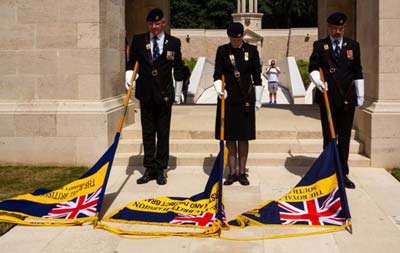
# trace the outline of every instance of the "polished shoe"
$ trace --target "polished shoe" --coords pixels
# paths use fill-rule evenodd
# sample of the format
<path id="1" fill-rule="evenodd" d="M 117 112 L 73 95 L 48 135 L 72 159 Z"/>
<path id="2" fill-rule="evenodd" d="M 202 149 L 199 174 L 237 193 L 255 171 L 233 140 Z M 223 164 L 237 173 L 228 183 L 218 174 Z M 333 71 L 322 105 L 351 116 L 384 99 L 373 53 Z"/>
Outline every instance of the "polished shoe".
<path id="1" fill-rule="evenodd" d="M 144 184 L 152 180 L 156 179 L 154 172 L 152 170 L 146 169 L 145 174 L 144 172 L 143 176 L 138 179 L 137 180 L 137 184 Z"/>
<path id="2" fill-rule="evenodd" d="M 235 182 L 237 181 L 237 177 L 236 174 L 229 174 L 227 178 L 226 179 L 223 184 L 226 185 L 231 185 Z"/>
<path id="3" fill-rule="evenodd" d="M 351 189 L 355 189 L 356 187 L 354 183 L 346 176 L 344 176 L 344 183 L 345 187 Z"/>
<path id="4" fill-rule="evenodd" d="M 159 172 L 159 174 L 156 178 L 156 181 L 158 185 L 165 185 L 167 182 L 166 175 L 165 177 L 164 171 Z"/>
<path id="5" fill-rule="evenodd" d="M 242 173 L 238 175 L 238 180 L 240 184 L 246 186 L 250 184 L 249 180 L 247 179 L 247 175 L 246 173 Z"/>

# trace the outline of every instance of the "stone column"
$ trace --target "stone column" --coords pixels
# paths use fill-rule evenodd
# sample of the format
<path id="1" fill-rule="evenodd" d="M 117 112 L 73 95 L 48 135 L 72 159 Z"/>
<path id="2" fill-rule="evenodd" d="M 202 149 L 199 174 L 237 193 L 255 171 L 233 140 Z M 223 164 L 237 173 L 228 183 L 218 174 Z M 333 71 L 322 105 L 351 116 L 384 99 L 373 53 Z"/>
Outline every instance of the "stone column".
<path id="1" fill-rule="evenodd" d="M 254 8 L 255 8 L 254 11 L 256 13 L 258 13 L 258 0 L 253 0 L 255 1 Z"/>
<path id="2" fill-rule="evenodd" d="M 242 0 L 241 13 L 245 13 L 246 11 L 246 0 Z"/>
<path id="3" fill-rule="evenodd" d="M 400 24 L 400 2 L 393 0 L 382 1 L 368 0 L 357 1 L 357 38 L 361 46 L 362 61 L 365 80 L 365 88 L 366 106 L 357 112 L 356 125 L 358 129 L 360 138 L 364 142 L 366 154 L 371 158 L 371 165 L 376 166 L 389 168 L 396 167 L 400 167 L 400 127 L 400 89 L 397 87 L 400 82 L 400 35 L 396 32 Z"/>
<path id="4" fill-rule="evenodd" d="M 255 0 L 249 0 L 249 11 L 247 12 L 252 13 L 254 12 L 253 1 Z"/>
<path id="5" fill-rule="evenodd" d="M 242 0 L 237 0 L 237 13 L 240 13 L 241 7 L 240 3 L 241 1 Z"/>
<path id="6" fill-rule="evenodd" d="M 65 1 L 43 0 L 32 0 L 16 1 L 0 2 L 0 158 L 1 164 L 64 165 L 92 165 L 107 148 L 113 139 L 123 107 L 124 89 L 124 21 L 125 0 L 104 1 L 94 0 L 75 0 Z M 132 110 L 129 110 L 128 121 L 132 122 Z"/>

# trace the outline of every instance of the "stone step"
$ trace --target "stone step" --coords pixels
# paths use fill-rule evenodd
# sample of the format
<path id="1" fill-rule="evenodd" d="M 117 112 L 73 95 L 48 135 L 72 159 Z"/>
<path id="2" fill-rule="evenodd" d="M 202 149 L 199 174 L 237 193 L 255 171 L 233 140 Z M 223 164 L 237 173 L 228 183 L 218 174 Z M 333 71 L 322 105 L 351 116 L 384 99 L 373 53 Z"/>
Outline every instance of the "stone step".
<path id="1" fill-rule="evenodd" d="M 259 140 L 250 141 L 250 152 L 254 153 L 317 153 L 322 151 L 322 139 L 257 139 Z M 205 155 L 217 153 L 219 148 L 218 141 L 211 139 L 193 139 L 189 141 L 185 139 L 172 139 L 170 142 L 170 153 L 201 153 Z M 117 151 L 119 153 L 125 153 L 138 154 L 143 153 L 143 148 L 142 141 L 137 139 L 121 139 Z M 350 144 L 350 153 L 363 153 L 363 145 L 353 139 Z"/>
<path id="2" fill-rule="evenodd" d="M 262 130 L 256 132 L 256 139 L 322 139 L 322 133 L 320 129 L 316 130 L 301 131 L 281 130 Z M 175 130 L 171 129 L 170 134 L 170 139 L 186 139 L 190 140 L 197 139 L 214 139 L 215 134 L 214 130 Z M 121 135 L 121 139 L 142 139 L 142 131 L 136 127 L 129 126 L 124 129 Z M 352 130 L 352 137 L 354 140 L 356 134 L 355 130 Z"/>
<path id="3" fill-rule="evenodd" d="M 255 152 L 249 154 L 247 164 L 249 167 L 254 166 L 274 166 L 297 167 L 310 167 L 320 153 L 253 153 Z M 206 155 L 199 153 L 170 153 L 169 165 L 170 167 L 183 166 L 198 166 L 209 167 L 213 165 L 217 153 Z M 118 152 L 115 157 L 113 165 L 118 166 L 127 166 L 138 167 L 142 166 L 143 159 L 143 155 L 133 155 L 130 153 L 124 153 Z M 370 161 L 368 158 L 358 154 L 349 154 L 349 166 L 354 167 L 370 167 Z"/>

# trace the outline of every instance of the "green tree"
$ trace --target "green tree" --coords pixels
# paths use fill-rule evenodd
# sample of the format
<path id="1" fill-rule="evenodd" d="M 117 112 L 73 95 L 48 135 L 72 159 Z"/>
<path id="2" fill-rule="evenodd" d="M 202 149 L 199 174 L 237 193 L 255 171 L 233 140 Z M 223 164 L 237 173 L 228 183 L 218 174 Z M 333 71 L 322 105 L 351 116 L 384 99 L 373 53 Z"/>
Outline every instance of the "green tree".
<path id="1" fill-rule="evenodd" d="M 264 13 L 263 20 L 263 28 L 281 28 L 304 27 L 312 27 L 317 26 L 317 0 L 263 0 L 259 2 L 261 12 Z"/>
<path id="2" fill-rule="evenodd" d="M 191 1 L 187 0 L 171 0 L 171 26 L 175 28 L 193 28 L 216 29 L 224 29 L 232 20 L 231 14 L 235 9 L 235 3 L 230 0 L 195 0 Z"/>
<path id="3" fill-rule="evenodd" d="M 228 0 L 209 0 L 207 6 L 207 10 L 205 14 L 206 20 L 211 21 L 208 25 L 210 29 L 211 28 L 217 28 L 222 29 L 226 28 L 228 24 L 232 22 L 232 14 L 235 10 L 236 9 L 234 1 Z"/>
<path id="4" fill-rule="evenodd" d="M 204 18 L 201 15 L 201 6 L 198 2 L 200 1 L 178 0 L 171 0 L 171 26 L 174 28 L 202 28 L 202 25 L 197 21 Z"/>
<path id="5" fill-rule="evenodd" d="M 228 0 L 171 0 L 171 26 L 174 28 L 193 28 L 216 29 L 224 29 L 232 20 L 231 14 L 236 12 L 236 1 Z M 262 24 L 263 28 L 280 28 L 303 27 L 313 27 L 317 25 L 317 0 L 260 0 L 258 3 L 258 9 L 260 13 L 264 13 Z"/>

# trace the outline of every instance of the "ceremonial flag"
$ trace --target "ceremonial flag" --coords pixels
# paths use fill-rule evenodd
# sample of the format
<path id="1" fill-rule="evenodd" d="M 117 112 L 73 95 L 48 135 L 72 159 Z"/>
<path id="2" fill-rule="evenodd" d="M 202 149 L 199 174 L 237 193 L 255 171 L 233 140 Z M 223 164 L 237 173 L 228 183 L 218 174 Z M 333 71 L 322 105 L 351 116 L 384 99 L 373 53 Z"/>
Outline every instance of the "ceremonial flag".
<path id="1" fill-rule="evenodd" d="M 291 225 L 330 226 L 345 226 L 350 225 L 346 222 L 350 219 L 350 214 L 342 178 L 341 165 L 338 154 L 336 139 L 332 139 L 325 149 L 306 174 L 296 186 L 287 194 L 276 201 L 267 201 L 250 211 L 243 213 L 233 220 L 228 222 L 231 227 L 243 228 L 249 226 L 262 226 L 274 224 Z"/>
<path id="2" fill-rule="evenodd" d="M 224 146 L 223 141 L 221 141 L 219 154 L 216 159 L 204 191 L 189 198 L 177 197 L 157 197 L 143 200 L 133 201 L 126 206 L 111 213 L 104 218 L 103 221 L 134 224 L 144 224 L 168 226 L 175 226 L 197 228 L 203 228 L 207 231 L 217 232 L 219 228 L 218 222 L 225 222 L 225 216 L 222 201 L 222 175 L 223 155 Z M 157 232 L 129 231 L 113 228 L 103 223 L 99 223 L 97 227 L 105 229 L 119 234 L 130 235 L 178 235 L 183 236 L 188 235 L 195 236 L 194 233 L 176 232 Z"/>
<path id="3" fill-rule="evenodd" d="M 93 221 L 97 219 L 97 215 L 100 209 L 103 199 L 110 171 L 120 136 L 118 132 L 115 137 L 114 142 L 93 167 L 78 179 L 56 190 L 39 189 L 29 194 L 25 194 L 0 202 L 0 222 L 6 222 L 25 225 L 54 225 L 75 225 Z"/>

